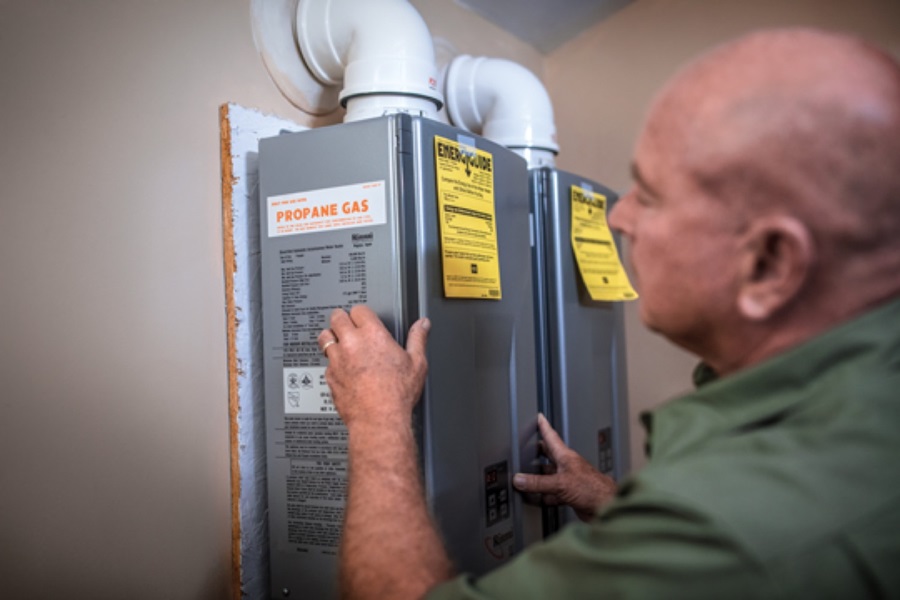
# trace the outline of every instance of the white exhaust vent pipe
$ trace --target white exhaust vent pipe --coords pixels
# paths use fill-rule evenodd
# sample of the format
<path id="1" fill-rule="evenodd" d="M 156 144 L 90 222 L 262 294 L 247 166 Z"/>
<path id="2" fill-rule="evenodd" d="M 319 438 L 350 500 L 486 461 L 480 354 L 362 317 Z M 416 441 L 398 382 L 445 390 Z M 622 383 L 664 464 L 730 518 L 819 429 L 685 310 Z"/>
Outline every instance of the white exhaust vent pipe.
<path id="1" fill-rule="evenodd" d="M 445 78 L 445 92 L 448 114 L 453 125 L 481 135 L 515 151 L 527 160 L 530 168 L 554 165 L 558 149 L 552 104 L 546 90 L 538 78 L 523 66 L 509 60 L 460 55 L 450 63 Z"/>
<path id="2" fill-rule="evenodd" d="M 346 121 L 353 121 L 396 112 L 409 112 L 434 119 L 443 102 L 438 90 L 432 38 L 423 19 L 407 0 L 300 0 L 298 5 L 296 31 L 303 58 L 313 75 L 326 86 L 344 85 L 338 98 L 347 109 Z"/>
<path id="3" fill-rule="evenodd" d="M 405 112 L 434 119 L 443 102 L 438 86 L 432 39 L 423 19 L 407 0 L 251 0 L 254 39 L 266 66 L 279 88 L 292 103 L 311 114 L 326 114 L 335 110 L 339 103 L 347 108 L 345 122 L 353 121 L 398 112 Z"/>

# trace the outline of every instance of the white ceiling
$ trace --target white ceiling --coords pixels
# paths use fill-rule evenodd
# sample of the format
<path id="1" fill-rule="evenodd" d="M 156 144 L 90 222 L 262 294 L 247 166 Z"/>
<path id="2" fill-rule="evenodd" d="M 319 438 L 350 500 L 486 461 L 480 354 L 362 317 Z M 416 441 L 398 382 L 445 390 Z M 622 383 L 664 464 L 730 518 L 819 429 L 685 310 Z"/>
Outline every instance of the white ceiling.
<path id="1" fill-rule="evenodd" d="M 634 0 L 456 0 L 458 4 L 469 9 L 533 46 L 545 55 L 549 53 L 579 33 L 612 14 Z"/>

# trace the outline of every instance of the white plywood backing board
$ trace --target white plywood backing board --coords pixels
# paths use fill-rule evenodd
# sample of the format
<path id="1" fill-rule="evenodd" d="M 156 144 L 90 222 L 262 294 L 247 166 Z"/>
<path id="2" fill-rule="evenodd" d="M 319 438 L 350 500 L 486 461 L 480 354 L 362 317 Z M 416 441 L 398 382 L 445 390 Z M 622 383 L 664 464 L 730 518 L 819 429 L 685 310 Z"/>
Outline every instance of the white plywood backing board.
<path id="1" fill-rule="evenodd" d="M 288 120 L 235 104 L 224 104 L 220 108 L 222 179 L 223 233 L 228 339 L 230 424 L 232 463 L 232 520 L 233 586 L 236 598 L 251 600 L 268 598 L 268 538 L 266 512 L 266 477 L 265 434 L 262 363 L 262 329 L 260 307 L 258 148 L 260 139 L 306 128 Z"/>

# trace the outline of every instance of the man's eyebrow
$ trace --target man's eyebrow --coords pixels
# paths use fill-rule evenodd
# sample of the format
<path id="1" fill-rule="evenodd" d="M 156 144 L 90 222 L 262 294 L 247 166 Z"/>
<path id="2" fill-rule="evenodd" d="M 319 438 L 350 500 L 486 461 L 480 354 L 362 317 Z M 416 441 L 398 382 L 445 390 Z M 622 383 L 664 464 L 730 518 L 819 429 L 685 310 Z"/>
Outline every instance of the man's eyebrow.
<path id="1" fill-rule="evenodd" d="M 648 184 L 636 162 L 632 162 L 630 166 L 632 179 L 642 188 L 654 196 L 658 197 L 658 194 L 652 186 Z"/>

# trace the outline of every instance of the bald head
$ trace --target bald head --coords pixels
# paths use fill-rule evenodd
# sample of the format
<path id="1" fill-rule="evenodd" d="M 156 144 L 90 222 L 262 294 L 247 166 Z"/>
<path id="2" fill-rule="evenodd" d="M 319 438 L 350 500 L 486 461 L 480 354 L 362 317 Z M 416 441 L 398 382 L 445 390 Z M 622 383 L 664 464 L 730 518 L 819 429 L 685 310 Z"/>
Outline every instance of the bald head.
<path id="1" fill-rule="evenodd" d="M 672 160 L 693 177 L 700 191 L 732 205 L 747 219 L 766 211 L 793 214 L 808 227 L 823 265 L 832 273 L 846 267 L 862 278 L 886 276 L 894 281 L 894 291 L 900 293 L 900 272 L 867 274 L 858 261 L 879 268 L 869 260 L 872 253 L 892 255 L 900 266 L 900 64 L 872 45 L 848 36 L 808 29 L 786 29 L 757 32 L 718 48 L 686 67 L 660 95 L 647 127 L 662 130 L 673 144 Z"/>
<path id="2" fill-rule="evenodd" d="M 703 187 L 723 199 L 743 203 L 746 210 L 773 207 L 794 211 L 816 228 L 817 236 L 828 236 L 828 241 L 868 245 L 877 242 L 900 241 L 900 67 L 884 53 L 854 38 L 811 30 L 793 29 L 755 33 L 713 51 L 685 69 L 662 94 L 656 115 L 665 120 L 676 119 L 671 134 L 683 144 L 680 159 Z"/>
<path id="3" fill-rule="evenodd" d="M 900 66 L 882 51 L 851 37 L 808 29 L 760 31 L 715 49 L 687 66 L 659 93 L 639 139 L 635 155 L 636 189 L 609 220 L 632 241 L 631 258 L 643 293 L 642 316 L 646 324 L 724 370 L 749 364 L 805 340 L 875 305 L 900 296 Z M 682 306 L 674 308 L 674 286 L 681 280 L 692 283 L 679 291 Z M 693 250 L 672 246 L 690 238 Z"/>

